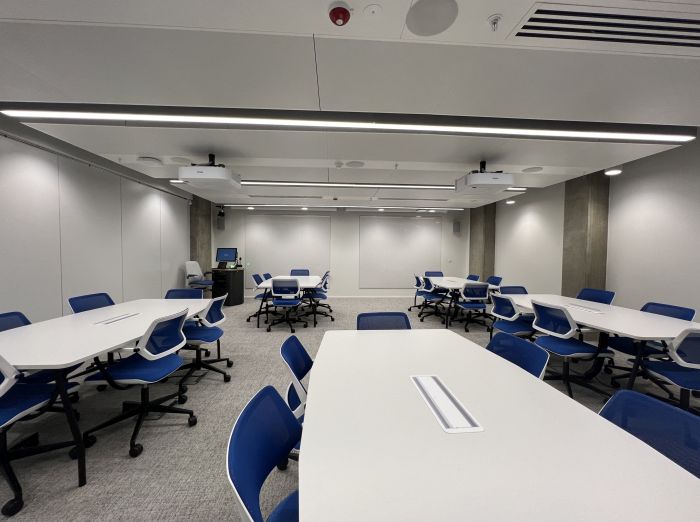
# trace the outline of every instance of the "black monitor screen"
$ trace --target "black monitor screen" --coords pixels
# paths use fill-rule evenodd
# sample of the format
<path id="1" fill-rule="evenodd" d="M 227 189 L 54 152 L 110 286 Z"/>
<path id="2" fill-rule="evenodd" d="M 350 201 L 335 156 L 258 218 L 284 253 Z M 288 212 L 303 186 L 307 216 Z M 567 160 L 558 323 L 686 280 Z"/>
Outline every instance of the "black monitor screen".
<path id="1" fill-rule="evenodd" d="M 219 262 L 235 262 L 237 259 L 237 248 L 217 248 L 216 261 Z"/>

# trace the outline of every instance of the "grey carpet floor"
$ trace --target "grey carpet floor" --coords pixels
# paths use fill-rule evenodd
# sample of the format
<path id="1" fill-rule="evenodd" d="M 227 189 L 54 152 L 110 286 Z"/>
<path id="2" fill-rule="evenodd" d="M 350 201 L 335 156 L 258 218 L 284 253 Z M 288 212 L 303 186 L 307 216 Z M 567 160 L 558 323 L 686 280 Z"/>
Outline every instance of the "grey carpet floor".
<path id="1" fill-rule="evenodd" d="M 77 466 L 64 450 L 16 461 L 14 467 L 24 489 L 25 507 L 14 519 L 19 520 L 65 521 L 112 520 L 240 520 L 225 468 L 226 447 L 232 424 L 247 401 L 264 385 L 273 384 L 283 395 L 290 380 L 288 370 L 279 357 L 279 347 L 290 333 L 283 325 L 268 333 L 245 320 L 257 304 L 248 299 L 244 305 L 227 308 L 222 351 L 234 361 L 230 383 L 224 383 L 221 376 L 210 372 L 202 375 L 198 383 L 189 386 L 187 407 L 194 410 L 199 423 L 190 429 L 185 416 L 171 414 L 145 422 L 139 438 L 145 449 L 139 458 L 131 459 L 128 452 L 133 421 L 127 421 L 97 433 L 98 442 L 87 451 L 87 486 L 77 488 Z M 386 298 L 354 299 L 332 299 L 335 322 L 321 318 L 317 328 L 297 328 L 297 335 L 313 357 L 317 351 L 324 333 L 327 329 L 354 329 L 357 313 L 367 311 L 404 311 L 410 299 Z M 117 414 L 123 400 L 137 400 L 138 389 L 97 391 L 89 386 L 82 386 L 77 407 L 81 414 L 81 427 L 87 428 Z M 65 418 L 59 414 L 48 414 L 28 422 L 20 423 L 10 431 L 10 443 L 19 437 L 39 430 L 43 442 L 66 439 L 68 434 Z M 273 471 L 264 487 L 261 503 L 265 516 L 275 504 L 296 488 L 297 465 L 292 461 L 286 472 Z M 575 398 L 596 412 L 604 403 L 602 396 L 575 386 Z M 452 329 L 484 347 L 488 341 L 488 334 L 483 327 L 475 325 L 465 334 L 462 325 L 455 325 Z M 432 317 L 421 323 L 414 312 L 410 315 L 413 328 L 440 328 L 440 321 Z M 171 382 L 153 386 L 153 397 L 176 390 Z M 0 480 L 0 504 L 12 497 L 4 480 Z M 608 383 L 609 378 L 602 373 L 598 378 L 602 385 Z M 574 371 L 584 371 L 585 365 L 574 365 Z"/>

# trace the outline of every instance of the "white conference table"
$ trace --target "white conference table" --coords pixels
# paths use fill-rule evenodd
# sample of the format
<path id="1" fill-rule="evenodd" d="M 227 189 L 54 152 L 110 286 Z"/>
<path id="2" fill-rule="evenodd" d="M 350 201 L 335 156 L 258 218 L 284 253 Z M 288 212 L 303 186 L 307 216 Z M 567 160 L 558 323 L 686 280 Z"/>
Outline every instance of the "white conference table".
<path id="1" fill-rule="evenodd" d="M 85 450 L 80 429 L 68 396 L 66 370 L 76 364 L 91 360 L 102 355 L 131 345 L 143 335 L 154 320 L 188 309 L 188 318 L 204 311 L 210 303 L 211 299 L 141 299 L 39 322 L 6 331 L 0 333 L 0 354 L 13 366 L 21 370 L 52 369 L 56 371 L 56 384 L 78 454 L 79 487 L 86 484 Z"/>
<path id="2" fill-rule="evenodd" d="M 325 334 L 311 373 L 299 466 L 300 518 L 301 522 L 397 520 L 406 521 L 506 521 L 692 520 L 700 513 L 700 480 L 631 435 L 526 372 L 451 331 L 440 329 L 399 331 L 330 331 Z M 484 428 L 481 432 L 448 434 L 441 428 L 409 377 L 415 375 L 437 375 Z"/>
<path id="3" fill-rule="evenodd" d="M 495 291 L 499 289 L 499 286 L 490 284 L 485 282 L 469 280 L 465 278 L 455 277 L 429 277 L 430 281 L 436 286 L 451 290 L 461 290 L 466 284 L 483 285 L 488 285 L 489 291 Z"/>
<path id="4" fill-rule="evenodd" d="M 309 289 L 317 287 L 321 281 L 321 276 L 311 275 L 309 276 L 275 276 L 262 282 L 261 284 L 257 286 L 258 289 L 271 290 L 272 286 L 272 279 L 296 279 L 299 283 L 300 289 Z"/>

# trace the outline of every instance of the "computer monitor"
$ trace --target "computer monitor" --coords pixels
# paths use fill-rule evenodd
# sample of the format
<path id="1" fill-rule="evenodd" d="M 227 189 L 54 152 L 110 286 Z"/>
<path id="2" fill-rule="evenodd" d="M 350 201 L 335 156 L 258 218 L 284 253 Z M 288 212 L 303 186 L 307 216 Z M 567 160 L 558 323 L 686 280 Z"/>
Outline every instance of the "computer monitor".
<path id="1" fill-rule="evenodd" d="M 226 247 L 228 248 L 217 248 L 216 259 L 217 262 L 237 262 L 237 248 L 232 248 Z"/>

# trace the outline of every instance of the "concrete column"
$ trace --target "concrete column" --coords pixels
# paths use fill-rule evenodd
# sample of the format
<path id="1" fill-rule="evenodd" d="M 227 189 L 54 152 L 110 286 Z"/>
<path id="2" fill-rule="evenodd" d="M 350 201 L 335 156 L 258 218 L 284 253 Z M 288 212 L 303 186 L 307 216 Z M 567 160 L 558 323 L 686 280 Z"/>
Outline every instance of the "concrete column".
<path id="1" fill-rule="evenodd" d="M 210 271 L 212 263 L 212 213 L 211 202 L 197 196 L 193 196 L 192 203 L 190 209 L 190 260 L 199 262 L 203 272 Z"/>
<path id="2" fill-rule="evenodd" d="M 476 208 L 470 210 L 469 267 L 469 273 L 480 275 L 482 280 L 494 274 L 495 256 L 495 228 L 496 204 L 492 204 Z"/>
<path id="3" fill-rule="evenodd" d="M 606 280 L 607 243 L 609 187 L 609 178 L 601 172 L 566 181 L 565 187 L 564 234 L 562 278 L 562 295 L 573 297 L 584 287 L 605 288 Z"/>

